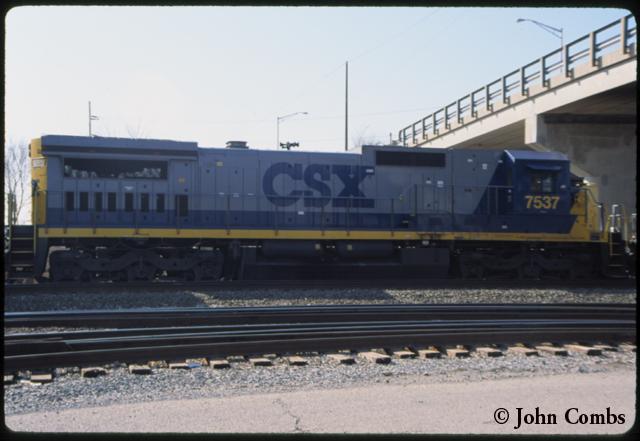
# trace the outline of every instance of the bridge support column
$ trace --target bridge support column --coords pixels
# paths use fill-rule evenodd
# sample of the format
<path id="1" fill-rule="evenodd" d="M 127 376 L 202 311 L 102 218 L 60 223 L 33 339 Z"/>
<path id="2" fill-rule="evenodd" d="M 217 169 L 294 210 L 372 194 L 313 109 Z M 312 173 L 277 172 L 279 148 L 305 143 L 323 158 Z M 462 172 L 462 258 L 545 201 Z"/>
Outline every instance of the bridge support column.
<path id="1" fill-rule="evenodd" d="M 534 115 L 525 119 L 525 142 L 530 148 L 540 151 L 558 151 L 567 155 L 572 162 L 572 173 L 590 177 L 599 187 L 599 198 L 609 210 L 612 204 L 623 203 L 628 213 L 636 212 L 636 169 L 637 149 L 636 124 L 627 118 L 610 115 Z"/>

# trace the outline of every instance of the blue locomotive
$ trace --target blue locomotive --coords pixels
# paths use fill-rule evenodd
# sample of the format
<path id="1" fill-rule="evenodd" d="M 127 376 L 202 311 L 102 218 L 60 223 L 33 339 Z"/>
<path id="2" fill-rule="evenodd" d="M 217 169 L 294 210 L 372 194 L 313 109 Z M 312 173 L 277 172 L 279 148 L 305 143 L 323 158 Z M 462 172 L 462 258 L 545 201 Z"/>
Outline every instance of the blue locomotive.
<path id="1" fill-rule="evenodd" d="M 570 161 L 560 153 L 510 150 L 448 149 L 422 149 L 393 146 L 363 146 L 361 153 L 330 153 L 250 149 L 244 142 L 232 141 L 224 148 L 199 147 L 197 143 L 160 140 L 46 135 L 31 141 L 35 274 L 55 280 L 150 280 L 175 277 L 197 280 L 241 277 L 249 267 L 303 263 L 322 266 L 378 263 L 423 269 L 425 273 L 480 278 L 489 275 L 580 277 L 600 273 L 610 265 L 611 240 L 602 206 L 597 203 L 596 188 L 570 172 Z"/>

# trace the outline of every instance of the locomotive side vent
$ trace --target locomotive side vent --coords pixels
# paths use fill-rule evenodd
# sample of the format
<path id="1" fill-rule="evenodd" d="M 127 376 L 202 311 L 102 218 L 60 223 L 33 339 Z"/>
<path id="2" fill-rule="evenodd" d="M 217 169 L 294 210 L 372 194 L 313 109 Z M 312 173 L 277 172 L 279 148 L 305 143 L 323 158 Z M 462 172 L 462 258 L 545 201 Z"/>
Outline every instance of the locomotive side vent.
<path id="1" fill-rule="evenodd" d="M 226 144 L 226 148 L 246 149 L 248 149 L 247 142 L 245 141 L 227 141 Z"/>

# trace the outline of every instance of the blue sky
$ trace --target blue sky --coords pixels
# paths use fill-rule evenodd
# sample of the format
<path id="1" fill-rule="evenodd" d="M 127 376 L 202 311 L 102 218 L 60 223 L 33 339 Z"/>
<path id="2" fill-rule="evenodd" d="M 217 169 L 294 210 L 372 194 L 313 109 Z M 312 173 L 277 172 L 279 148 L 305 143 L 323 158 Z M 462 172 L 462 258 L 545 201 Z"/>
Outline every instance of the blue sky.
<path id="1" fill-rule="evenodd" d="M 93 133 L 100 136 L 128 136 L 195 141 L 202 146 L 223 146 L 227 140 L 245 140 L 253 148 L 276 148 L 276 117 L 296 112 L 308 111 L 280 123 L 280 141 L 297 141 L 304 151 L 342 151 L 344 147 L 344 63 L 349 59 L 349 144 L 388 141 L 390 131 L 395 139 L 398 130 L 453 100 L 559 47 L 559 40 L 531 23 L 516 23 L 517 17 L 530 18 L 564 30 L 565 44 L 628 13 L 620 9 L 560 8 L 405 8 L 220 7 L 54 7 L 16 7 L 6 17 L 5 137 L 10 143 L 49 134 L 88 135 L 88 100 L 99 119 L 93 123 Z"/>

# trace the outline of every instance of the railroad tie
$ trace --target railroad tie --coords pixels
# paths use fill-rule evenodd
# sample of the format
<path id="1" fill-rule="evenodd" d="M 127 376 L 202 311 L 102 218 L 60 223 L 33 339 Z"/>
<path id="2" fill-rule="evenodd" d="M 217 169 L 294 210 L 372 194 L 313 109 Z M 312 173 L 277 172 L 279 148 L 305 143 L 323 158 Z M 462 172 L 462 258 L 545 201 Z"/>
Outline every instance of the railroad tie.
<path id="1" fill-rule="evenodd" d="M 568 351 L 565 349 L 561 347 L 555 346 L 548 344 L 541 344 L 543 345 L 538 345 L 534 348 L 541 352 L 548 353 L 558 356 L 568 356 Z"/>
<path id="2" fill-rule="evenodd" d="M 132 364 L 128 366 L 128 369 L 131 374 L 140 375 L 149 375 L 153 372 L 149 365 L 142 365 Z"/>
<path id="3" fill-rule="evenodd" d="M 249 362 L 254 366 L 271 366 L 273 365 L 272 360 L 262 357 L 258 357 L 254 358 L 249 358 Z"/>
<path id="4" fill-rule="evenodd" d="M 414 358 L 416 357 L 416 353 L 412 351 L 408 350 L 396 350 L 398 351 L 393 351 L 392 354 L 393 357 L 401 359 Z"/>
<path id="5" fill-rule="evenodd" d="M 503 355 L 502 351 L 496 348 L 487 346 L 482 346 L 484 347 L 476 347 L 475 350 L 479 355 L 487 357 L 498 357 L 503 356 Z"/>
<path id="6" fill-rule="evenodd" d="M 209 359 L 209 366 L 214 369 L 223 369 L 230 368 L 230 362 L 224 359 Z"/>
<path id="7" fill-rule="evenodd" d="M 188 369 L 190 368 L 189 364 L 185 361 L 171 361 L 173 362 L 169 362 L 168 365 L 169 369 Z"/>
<path id="8" fill-rule="evenodd" d="M 342 353 L 331 353 L 333 354 L 328 354 L 328 358 L 341 364 L 350 365 L 355 363 L 355 359 L 350 355 Z"/>
<path id="9" fill-rule="evenodd" d="M 81 368 L 80 372 L 82 377 L 87 378 L 95 378 L 97 377 L 106 375 L 107 373 L 106 369 L 99 367 L 91 366 L 93 367 L 87 367 Z"/>
<path id="10" fill-rule="evenodd" d="M 535 349 L 522 345 L 516 345 L 514 346 L 509 346 L 507 349 L 507 353 L 528 356 L 539 356 L 539 352 Z"/>
<path id="11" fill-rule="evenodd" d="M 618 350 L 619 349 L 615 347 L 610 345 L 604 344 L 594 344 L 593 347 L 599 349 L 604 352 L 617 352 Z"/>
<path id="12" fill-rule="evenodd" d="M 582 353 L 591 356 L 601 355 L 603 350 L 590 346 L 583 345 L 577 344 L 565 344 L 564 347 L 570 351 Z"/>
<path id="13" fill-rule="evenodd" d="M 39 384 L 52 382 L 53 380 L 53 375 L 51 372 L 47 371 L 33 371 L 30 376 L 29 379 L 30 382 Z"/>
<path id="14" fill-rule="evenodd" d="M 389 364 L 392 358 L 387 355 L 381 354 L 378 352 L 372 351 L 360 352 L 359 356 L 371 362 L 374 362 L 380 364 Z"/>
<path id="15" fill-rule="evenodd" d="M 243 355 L 232 355 L 226 357 L 227 361 L 231 363 L 238 362 L 246 362 L 247 360 L 245 356 Z"/>
<path id="16" fill-rule="evenodd" d="M 636 345 L 634 345 L 630 343 L 622 343 L 618 345 L 618 348 L 623 351 L 637 352 L 636 351 Z"/>
<path id="17" fill-rule="evenodd" d="M 427 347 L 429 348 L 422 349 L 418 349 L 417 351 L 419 358 L 430 359 L 441 358 L 442 354 L 439 350 L 434 347 Z"/>
<path id="18" fill-rule="evenodd" d="M 5 374 L 4 377 L 4 384 L 11 384 L 15 382 L 15 376 L 12 374 Z"/>
<path id="19" fill-rule="evenodd" d="M 308 364 L 307 360 L 305 358 L 298 356 L 290 356 L 288 357 L 287 358 L 288 364 L 292 366 L 304 366 Z"/>
<path id="20" fill-rule="evenodd" d="M 466 358 L 470 356 L 470 354 L 468 350 L 458 346 L 459 347 L 451 348 L 446 348 L 446 353 L 449 358 Z"/>

